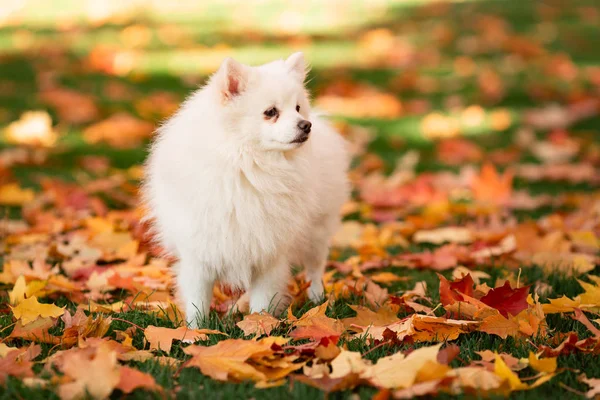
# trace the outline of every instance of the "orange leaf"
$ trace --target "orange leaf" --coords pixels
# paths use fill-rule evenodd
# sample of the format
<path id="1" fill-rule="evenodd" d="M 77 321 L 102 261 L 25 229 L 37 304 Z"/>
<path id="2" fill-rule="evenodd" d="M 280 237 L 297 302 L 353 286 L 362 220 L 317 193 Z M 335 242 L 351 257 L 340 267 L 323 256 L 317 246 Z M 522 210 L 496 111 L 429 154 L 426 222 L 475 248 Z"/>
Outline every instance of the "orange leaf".
<path id="1" fill-rule="evenodd" d="M 479 176 L 474 177 L 471 186 L 474 198 L 480 202 L 501 205 L 505 204 L 509 201 L 512 194 L 512 182 L 514 174 L 512 172 L 508 171 L 501 175 L 500 175 L 492 164 L 486 162 L 482 168 Z"/>
<path id="2" fill-rule="evenodd" d="M 187 367 L 196 367 L 200 369 L 202 373 L 216 380 L 225 381 L 229 379 L 236 381 L 250 380 L 263 381 L 267 379 L 267 376 L 253 365 L 246 362 L 249 358 L 257 355 L 262 356 L 273 354 L 269 343 L 251 341 L 239 339 L 228 339 L 220 342 L 213 346 L 206 347 L 193 345 L 184 349 L 185 353 L 193 356 L 186 364 Z"/>
<path id="3" fill-rule="evenodd" d="M 116 388 L 127 394 L 128 394 L 139 388 L 145 389 L 153 391 L 157 391 L 163 389 L 156 382 L 154 378 L 150 375 L 133 368 L 122 366 L 120 369 L 120 378 Z"/>
<path id="4" fill-rule="evenodd" d="M 385 326 L 398 321 L 397 312 L 398 314 L 398 309 L 392 309 L 388 307 L 381 307 L 375 312 L 364 306 L 352 305 L 348 306 L 358 314 L 354 317 L 346 318 L 341 321 L 347 327 L 354 325 L 362 327 L 377 326 Z"/>
<path id="5" fill-rule="evenodd" d="M 503 316 L 498 314 L 487 317 L 483 320 L 480 327 L 479 326 L 479 331 L 492 334 L 495 334 L 505 339 L 509 336 L 519 336 L 519 324 L 512 318 L 508 319 Z"/>
<path id="6" fill-rule="evenodd" d="M 269 335 L 273 329 L 279 325 L 280 321 L 269 314 L 264 312 L 262 313 L 254 313 L 245 316 L 243 320 L 238 322 L 236 325 L 244 331 L 244 335 Z"/>
<path id="7" fill-rule="evenodd" d="M 461 279 L 450 282 L 442 275 L 438 274 L 440 281 L 440 299 L 443 306 L 455 303 L 455 302 L 464 300 L 462 294 L 473 297 L 473 290 L 474 282 L 470 274 L 467 274 Z"/>
<path id="8" fill-rule="evenodd" d="M 199 340 L 207 340 L 207 334 L 214 334 L 227 335 L 219 331 L 207 329 L 189 329 L 186 327 L 181 327 L 174 329 L 154 326 L 150 325 L 144 330 L 144 334 L 150 345 L 150 350 L 162 350 L 166 352 L 170 352 L 173 340 L 179 340 L 186 343 L 192 343 Z"/>
<path id="9" fill-rule="evenodd" d="M 58 389 L 58 393 L 62 399 L 71 399 L 84 397 L 87 392 L 93 398 L 107 398 L 118 384 L 120 379 L 119 366 L 117 360 L 117 353 L 113 351 L 107 346 L 102 346 L 95 349 L 94 353 L 79 351 L 66 353 L 61 368 L 65 375 L 73 381 L 61 384 Z"/>

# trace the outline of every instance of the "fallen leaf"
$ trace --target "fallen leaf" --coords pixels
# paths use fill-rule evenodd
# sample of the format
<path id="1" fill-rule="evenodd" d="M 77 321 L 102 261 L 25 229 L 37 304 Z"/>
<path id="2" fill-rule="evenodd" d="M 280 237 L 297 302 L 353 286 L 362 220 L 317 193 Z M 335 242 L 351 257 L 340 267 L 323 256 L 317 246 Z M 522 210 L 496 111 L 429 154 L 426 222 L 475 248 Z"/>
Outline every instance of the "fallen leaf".
<path id="1" fill-rule="evenodd" d="M 445 306 L 450 305 L 458 301 L 464 300 L 463 294 L 469 296 L 473 296 L 473 291 L 474 281 L 469 273 L 460 279 L 450 282 L 442 275 L 438 274 L 440 282 L 440 288 L 439 288 L 441 304 Z"/>
<path id="2" fill-rule="evenodd" d="M 381 388 L 398 389 L 410 387 L 414 384 L 421 369 L 430 363 L 437 364 L 437 355 L 442 344 L 420 348 L 412 352 L 407 357 L 402 353 L 397 353 L 391 356 L 380 358 L 375 365 L 369 368 L 365 375 L 373 385 Z"/>
<path id="3" fill-rule="evenodd" d="M 56 142 L 58 137 L 56 132 L 52 129 L 52 120 L 49 114 L 44 111 L 29 111 L 22 114 L 19 120 L 15 121 L 7 126 L 4 130 L 5 137 L 8 142 L 19 145 L 49 147 L 53 146 Z"/>
<path id="4" fill-rule="evenodd" d="M 586 384 L 586 385 L 591 388 L 585 393 L 586 397 L 590 399 L 597 398 L 598 395 L 600 395 L 600 379 L 594 378 L 588 378 L 584 375 L 583 375 L 579 377 L 579 381 L 580 381 Z"/>
<path id="5" fill-rule="evenodd" d="M 513 289 L 511 288 L 510 284 L 507 280 L 502 287 L 492 289 L 484 296 L 479 300 L 483 303 L 498 310 L 504 317 L 508 317 L 509 314 L 513 316 L 528 308 L 527 297 L 529 293 L 529 286 Z"/>
<path id="6" fill-rule="evenodd" d="M 140 371 L 136 369 L 125 366 L 120 366 L 119 371 L 120 375 L 118 383 L 115 388 L 120 390 L 124 393 L 128 394 L 137 389 L 144 389 L 152 391 L 159 391 L 162 389 L 151 375 Z"/>
<path id="7" fill-rule="evenodd" d="M 74 399 L 83 397 L 86 393 L 95 399 L 103 399 L 108 397 L 119 383 L 120 379 L 120 373 L 119 366 L 117 362 L 117 353 L 108 349 L 107 347 L 98 347 L 95 352 L 90 354 L 82 352 L 77 352 L 71 353 L 63 360 L 61 368 L 65 375 L 69 377 L 72 381 L 60 385 L 58 389 L 59 396 L 64 400 Z"/>
<path id="8" fill-rule="evenodd" d="M 475 200 L 496 205 L 504 205 L 509 201 L 512 193 L 512 183 L 514 174 L 512 172 L 508 171 L 501 175 L 500 175 L 492 164 L 487 163 L 482 166 L 479 176 L 474 177 L 471 186 Z"/>
<path id="9" fill-rule="evenodd" d="M 186 327 L 181 327 L 174 329 L 149 325 L 144 331 L 144 335 L 147 341 L 149 342 L 151 350 L 161 350 L 169 353 L 173 342 L 173 340 L 179 340 L 185 343 L 192 343 L 199 340 L 208 340 L 208 334 L 213 334 L 226 335 L 218 330 L 202 329 L 190 329 Z"/>
<path id="10" fill-rule="evenodd" d="M 154 130 L 154 126 L 150 123 L 136 118 L 125 113 L 116 114 L 105 120 L 97 123 L 86 128 L 83 132 L 84 139 L 89 143 L 93 144 L 105 142 L 114 147 L 119 148 L 132 148 L 141 144 L 144 140 L 149 138 Z"/>
<path id="11" fill-rule="evenodd" d="M 235 324 L 242 330 L 246 336 L 251 335 L 270 335 L 271 331 L 280 324 L 280 321 L 269 314 L 265 313 L 251 313 L 253 314 L 246 315 L 243 320 Z"/>
<path id="12" fill-rule="evenodd" d="M 32 201 L 35 195 L 32 189 L 25 189 L 21 188 L 17 183 L 11 183 L 0 186 L 0 205 L 21 206 Z"/>
<path id="13" fill-rule="evenodd" d="M 417 243 L 432 243 L 434 244 L 453 243 L 465 244 L 473 242 L 473 237 L 470 229 L 458 227 L 445 227 L 432 230 L 423 230 L 415 232 L 412 240 Z"/>
<path id="14" fill-rule="evenodd" d="M 51 304 L 38 303 L 37 297 L 33 296 L 20 302 L 17 306 L 10 306 L 16 319 L 21 321 L 25 326 L 39 318 L 45 318 L 50 317 L 57 318 L 64 314 L 65 308 L 61 308 Z"/>
<path id="15" fill-rule="evenodd" d="M 540 359 L 534 352 L 530 352 L 528 357 L 529 365 L 535 370 L 539 372 L 548 373 L 552 373 L 556 371 L 557 367 L 557 358 L 553 357 Z"/>

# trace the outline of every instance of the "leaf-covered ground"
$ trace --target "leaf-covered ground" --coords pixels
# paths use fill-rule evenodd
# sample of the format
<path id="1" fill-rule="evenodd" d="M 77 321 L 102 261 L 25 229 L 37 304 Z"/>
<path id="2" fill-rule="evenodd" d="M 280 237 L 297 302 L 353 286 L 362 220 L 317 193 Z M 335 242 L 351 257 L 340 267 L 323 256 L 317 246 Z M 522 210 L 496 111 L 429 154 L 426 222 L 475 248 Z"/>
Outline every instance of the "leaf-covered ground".
<path id="1" fill-rule="evenodd" d="M 208 6 L 186 1 L 145 13 L 125 2 L 88 3 L 61 0 L 48 7 L 45 2 L 0 14 L 0 185 L 2 261 L 0 276 L 0 398 L 234 398 L 319 398 L 332 391 L 331 398 L 399 398 L 425 396 L 595 397 L 600 391 L 600 268 L 600 5 L 592 1 L 422 3 L 403 1 L 363 2 L 248 2 L 233 9 L 219 2 Z M 315 104 L 330 113 L 353 147 L 353 199 L 344 208 L 344 225 L 335 238 L 325 279 L 327 298 L 321 305 L 308 302 L 301 270 L 289 285 L 295 301 L 281 321 L 264 314 L 246 315 L 243 294 L 217 285 L 212 313 L 202 330 L 188 330 L 181 321 L 167 259 L 148 241 L 137 194 L 147 142 L 153 130 L 227 55 L 254 64 L 285 56 L 301 48 L 312 65 L 310 84 Z"/>

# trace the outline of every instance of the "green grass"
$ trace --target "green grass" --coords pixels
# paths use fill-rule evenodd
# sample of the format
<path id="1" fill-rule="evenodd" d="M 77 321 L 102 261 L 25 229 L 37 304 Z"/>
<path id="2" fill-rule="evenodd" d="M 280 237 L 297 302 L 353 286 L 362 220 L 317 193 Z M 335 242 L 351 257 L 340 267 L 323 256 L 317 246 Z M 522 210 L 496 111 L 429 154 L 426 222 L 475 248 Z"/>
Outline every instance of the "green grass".
<path id="1" fill-rule="evenodd" d="M 540 72 L 545 65 L 530 65 L 514 74 L 502 74 L 505 96 L 496 102 L 486 103 L 477 87 L 476 76 L 460 77 L 455 74 L 452 62 L 456 56 L 463 55 L 459 39 L 480 34 L 472 22 L 482 14 L 498 16 L 524 37 L 535 38 L 542 21 L 538 12 L 543 2 L 525 1 L 478 1 L 450 4 L 445 12 L 437 14 L 412 1 L 394 2 L 388 12 L 381 16 L 363 15 L 365 3 L 354 2 L 338 25 L 329 24 L 332 13 L 326 14 L 314 1 L 299 31 L 309 40 L 304 52 L 312 65 L 310 89 L 319 93 L 329 84 L 342 77 L 393 93 L 403 102 L 422 99 L 428 101 L 431 109 L 447 113 L 446 103 L 449 96 L 460 96 L 464 104 L 481 104 L 487 108 L 505 108 L 513 115 L 512 125 L 507 131 L 493 133 L 487 124 L 469 131 L 468 138 L 487 150 L 509 147 L 526 109 L 542 104 L 528 93 L 528 85 L 540 82 Z M 58 116 L 37 98 L 36 68 L 48 68 L 49 58 L 38 54 L 51 43 L 66 51 L 67 66 L 55 68 L 56 78 L 61 84 L 96 96 L 103 117 L 117 111 L 136 112 L 130 101 L 111 101 L 102 90 L 108 83 L 119 82 L 137 93 L 136 99 L 157 91 L 168 91 L 181 100 L 226 56 L 232 55 L 241 61 L 256 64 L 285 56 L 297 48 L 288 35 L 272 29 L 282 8 L 282 2 L 271 8 L 266 5 L 252 11 L 257 14 L 248 17 L 250 28 L 263 34 L 261 40 L 251 39 L 232 23 L 227 9 L 211 6 L 200 13 L 171 13 L 144 16 L 141 23 L 152 33 L 152 40 L 139 51 L 139 59 L 132 74 L 117 76 L 82 69 L 85 57 L 96 45 L 122 46 L 120 34 L 125 25 L 113 24 L 97 27 L 81 25 L 76 33 L 59 31 L 52 22 L 63 10 L 72 8 L 75 22 L 80 20 L 79 2 L 61 0 L 61 6 L 30 8 L 21 27 L 0 27 L 0 87 L 8 89 L 0 91 L 0 125 L 15 120 L 22 112 L 33 109 L 49 109 L 56 123 Z M 194 369 L 185 369 L 176 377 L 171 369 L 148 361 L 131 365 L 152 375 L 167 391 L 177 389 L 176 397 L 182 399 L 208 398 L 213 399 L 289 399 L 324 398 L 318 390 L 298 382 L 271 389 L 257 389 L 250 383 L 233 384 L 213 381 Z M 97 155 L 108 157 L 113 167 L 124 169 L 142 163 L 146 155 L 146 148 L 120 150 L 104 145 L 90 145 L 81 138 L 82 126 L 70 126 L 61 141 L 61 148 L 41 166 L 18 166 L 11 169 L 12 175 L 25 186 L 39 189 L 39 176 L 50 176 L 74 182 L 78 159 L 84 156 Z M 392 170 L 396 159 L 409 150 L 418 149 L 422 155 L 417 172 L 457 170 L 436 161 L 434 144 L 423 137 L 420 126 L 424 114 L 414 114 L 391 120 L 335 116 L 348 122 L 372 128 L 378 137 L 369 148 L 386 162 L 388 170 Z M 455 33 L 456 39 L 440 48 L 440 62 L 434 65 L 367 67 L 361 64 L 365 55 L 358 43 L 363 32 L 374 27 L 388 28 L 415 46 L 436 46 L 430 30 L 437 24 L 443 24 Z M 600 13 L 598 2 L 581 0 L 559 7 L 559 17 L 551 23 L 557 39 L 545 46 L 549 51 L 569 54 L 577 67 L 600 66 L 600 31 L 599 26 L 581 19 L 578 9 L 586 5 Z M 586 389 L 576 378 L 584 371 L 589 377 L 600 377 L 600 363 L 591 355 L 574 354 L 558 357 L 559 368 L 565 370 L 551 381 L 531 391 L 513 393 L 511 397 L 518 399 L 574 397 L 563 385 L 579 390 Z M 475 351 L 487 350 L 507 352 L 517 357 L 525 357 L 544 339 L 535 337 L 530 341 L 507 339 L 477 332 L 459 337 L 456 343 L 462 351 L 453 366 L 460 366 L 477 358 Z M 555 274 L 547 275 L 541 267 L 523 267 L 520 281 L 527 284 L 543 281 L 553 287 L 552 298 L 564 295 L 573 297 L 582 291 L 574 278 Z M 439 301 L 438 278 L 433 271 L 390 268 L 394 272 L 411 279 L 389 286 L 390 293 L 399 294 L 413 287 L 416 281 L 425 281 L 434 304 Z M 588 183 L 535 182 L 516 180 L 516 187 L 534 194 L 552 194 L 598 191 L 598 187 Z M 125 320 L 141 327 L 152 325 L 174 327 L 176 323 L 138 310 L 115 314 L 109 336 L 130 326 Z M 0 389 L 0 399 L 50 399 L 59 398 L 50 390 L 30 388 L 10 377 Z M 437 82 L 439 88 L 430 93 L 399 89 L 393 85 L 394 79 L 415 70 Z M 166 23 L 178 24 L 189 42 L 187 46 L 170 46 L 157 39 L 157 30 Z M 585 327 L 567 316 L 553 315 L 547 317 L 549 329 L 556 332 L 576 331 L 580 337 L 590 336 Z M 214 312 L 205 326 L 225 332 L 233 338 L 244 336 L 236 325 L 237 315 L 220 318 Z M 479 66 L 497 66 L 506 61 L 507 53 L 501 49 L 489 49 L 471 57 Z M 599 135 L 600 118 L 595 116 L 572 127 L 573 135 Z M 566 103 L 572 86 L 556 81 L 542 81 L 555 92 L 548 101 Z M 491 274 L 490 284 L 516 270 L 500 265 L 483 265 L 476 268 Z M 371 398 L 376 389 L 361 387 L 355 390 L 332 394 L 329 398 Z M 415 347 L 385 345 L 368 354 L 372 360 Z M 331 317 L 342 318 L 353 315 L 347 301 L 335 301 L 329 312 Z M 519 220 L 538 219 L 557 210 L 551 207 L 533 211 L 515 211 Z M 371 348 L 364 340 L 353 339 L 342 342 L 350 350 L 366 352 Z M 26 28 L 33 47 L 19 50 L 15 44 Z M 176 342 L 168 355 L 185 360 L 181 344 Z M 139 390 L 127 397 L 143 399 L 163 396 Z M 13 323 L 10 313 L 0 316 L 0 329 Z M 135 347 L 143 347 L 143 333 L 138 331 L 133 338 Z M 2 213 L 14 218 L 20 214 L 17 208 L 6 208 Z M 576 82 L 586 94 L 595 93 L 589 86 Z M 390 145 L 390 140 L 403 140 L 400 148 Z M 73 310 L 75 305 L 63 299 L 61 304 Z M 10 329 L 0 331 L 1 338 L 8 336 Z M 208 345 L 221 339 L 211 336 Z M 44 357 L 51 347 L 43 345 Z M 0 142 L 1 149 L 11 147 L 6 143 Z M 226 43 L 225 50 L 217 45 Z M 351 304 L 363 301 L 355 298 Z"/>

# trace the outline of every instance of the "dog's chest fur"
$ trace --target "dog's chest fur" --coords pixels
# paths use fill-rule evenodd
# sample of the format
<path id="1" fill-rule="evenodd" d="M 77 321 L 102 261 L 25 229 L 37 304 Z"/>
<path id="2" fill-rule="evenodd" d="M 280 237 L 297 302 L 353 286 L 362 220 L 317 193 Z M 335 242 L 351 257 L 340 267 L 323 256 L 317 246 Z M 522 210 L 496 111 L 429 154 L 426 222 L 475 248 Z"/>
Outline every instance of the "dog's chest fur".
<path id="1" fill-rule="evenodd" d="M 314 178 L 317 165 L 309 142 L 294 154 L 272 153 L 267 156 L 245 153 L 235 159 L 204 162 L 205 156 L 186 157 L 182 154 L 175 160 L 156 162 L 151 165 L 162 166 L 154 171 L 154 177 L 148 186 L 149 198 L 159 232 L 163 232 L 162 243 L 179 253 L 195 253 L 198 263 L 211 270 L 223 281 L 242 287 L 247 287 L 254 270 L 267 268 L 279 257 L 291 257 L 301 249 L 305 248 L 309 233 L 320 215 L 317 188 L 310 180 Z M 168 153 L 156 152 L 159 158 Z M 179 246 L 190 246 L 179 250 Z"/>
<path id="2" fill-rule="evenodd" d="M 238 171 L 232 170 L 231 180 L 227 179 L 223 180 L 226 202 L 221 210 L 229 221 L 229 233 L 222 238 L 235 247 L 240 247 L 249 258 L 253 268 L 263 268 L 272 262 L 272 258 L 289 252 L 293 249 L 304 246 L 306 241 L 304 235 L 314 223 L 318 215 L 317 195 L 314 191 L 314 186 L 306 183 L 311 177 L 310 147 L 306 147 L 292 158 L 287 158 L 281 154 L 273 154 L 271 159 L 255 159 L 249 158 L 243 161 Z"/>

